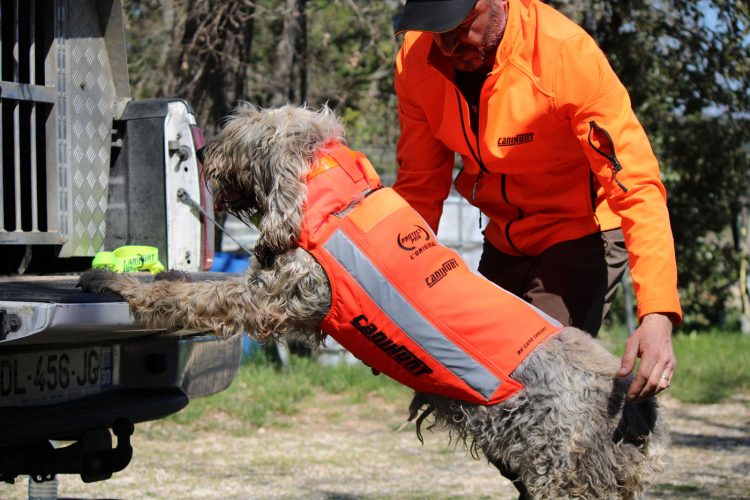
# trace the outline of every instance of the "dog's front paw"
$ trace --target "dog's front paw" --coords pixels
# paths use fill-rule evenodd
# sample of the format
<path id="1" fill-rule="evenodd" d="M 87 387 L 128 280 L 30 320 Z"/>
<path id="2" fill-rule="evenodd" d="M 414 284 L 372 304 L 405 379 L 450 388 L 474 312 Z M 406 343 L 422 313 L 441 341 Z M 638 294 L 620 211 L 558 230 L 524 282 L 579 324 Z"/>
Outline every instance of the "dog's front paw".
<path id="1" fill-rule="evenodd" d="M 116 281 L 118 277 L 118 274 L 102 269 L 90 269 L 82 274 L 77 285 L 76 286 L 80 288 L 85 292 L 92 293 L 116 293 L 111 287 L 112 283 Z"/>

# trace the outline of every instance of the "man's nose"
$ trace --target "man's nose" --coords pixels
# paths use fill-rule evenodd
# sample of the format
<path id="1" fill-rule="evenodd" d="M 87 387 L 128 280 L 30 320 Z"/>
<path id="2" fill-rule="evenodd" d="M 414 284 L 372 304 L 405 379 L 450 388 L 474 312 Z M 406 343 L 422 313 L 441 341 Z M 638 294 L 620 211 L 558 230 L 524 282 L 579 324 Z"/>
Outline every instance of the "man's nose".
<path id="1" fill-rule="evenodd" d="M 442 33 L 434 33 L 433 36 L 434 40 L 438 47 L 445 56 L 451 56 L 455 50 L 458 45 L 458 38 L 453 31 L 449 31 Z"/>

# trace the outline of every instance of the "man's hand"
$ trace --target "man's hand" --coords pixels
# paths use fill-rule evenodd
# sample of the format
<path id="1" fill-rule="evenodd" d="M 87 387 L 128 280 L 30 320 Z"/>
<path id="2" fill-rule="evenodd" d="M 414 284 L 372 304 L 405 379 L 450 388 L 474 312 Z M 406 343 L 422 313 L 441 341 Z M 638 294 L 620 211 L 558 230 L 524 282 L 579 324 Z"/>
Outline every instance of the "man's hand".
<path id="1" fill-rule="evenodd" d="M 641 324 L 627 341 L 618 376 L 627 376 L 634 369 L 637 358 L 641 358 L 639 366 L 628 392 L 628 399 L 633 400 L 646 398 L 667 389 L 670 385 L 676 365 L 676 360 L 672 344 L 672 323 L 668 315 L 654 312 L 643 317 Z"/>

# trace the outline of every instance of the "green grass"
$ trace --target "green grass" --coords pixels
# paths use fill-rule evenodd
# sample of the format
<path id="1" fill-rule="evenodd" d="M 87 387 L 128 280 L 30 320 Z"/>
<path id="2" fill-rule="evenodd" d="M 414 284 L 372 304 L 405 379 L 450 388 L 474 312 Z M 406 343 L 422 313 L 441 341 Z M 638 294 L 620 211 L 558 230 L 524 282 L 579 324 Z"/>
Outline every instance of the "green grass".
<path id="1" fill-rule="evenodd" d="M 291 356 L 288 367 L 282 368 L 267 359 L 263 352 L 258 352 L 244 362 L 230 388 L 218 394 L 194 400 L 182 411 L 166 419 L 166 421 L 201 428 L 231 427 L 235 423 L 251 424 L 249 428 L 263 427 L 271 422 L 274 415 L 293 415 L 299 411 L 300 403 L 317 391 L 342 395 L 347 403 L 363 403 L 367 398 L 375 396 L 394 401 L 410 391 L 385 376 L 373 376 L 369 368 L 361 364 L 327 367 L 307 357 Z M 204 419 L 210 413 L 212 418 Z"/>
<path id="2" fill-rule="evenodd" d="M 734 333 L 714 331 L 708 333 L 698 334 L 677 335 L 673 340 L 678 363 L 676 377 L 680 377 L 672 388 L 672 394 L 683 402 L 706 403 L 714 403 L 726 398 L 737 392 L 750 390 L 750 336 Z"/>
<path id="3" fill-rule="evenodd" d="M 230 388 L 216 395 L 191 401 L 186 409 L 168 418 L 167 422 L 189 425 L 193 428 L 223 428 L 241 432 L 268 425 L 283 425 L 283 421 L 272 418 L 277 415 L 293 415 L 300 411 L 304 400 L 321 391 L 341 395 L 346 403 L 353 404 L 361 403 L 374 396 L 395 401 L 411 391 L 384 376 L 373 376 L 369 368 L 361 364 L 333 366 L 322 366 L 311 358 L 292 356 L 288 367 L 282 368 L 267 359 L 263 352 L 258 352 L 243 364 Z M 708 404 L 718 402 L 738 392 L 750 392 L 750 337 L 733 332 L 715 330 L 707 333 L 677 334 L 673 340 L 679 366 L 668 394 L 684 402 Z M 625 329 L 615 327 L 603 331 L 599 338 L 616 356 L 621 356 L 627 336 Z"/>
<path id="4" fill-rule="evenodd" d="M 706 404 L 716 403 L 736 393 L 750 391 L 750 337 L 733 331 L 715 329 L 707 332 L 683 334 L 679 333 L 672 338 L 677 360 L 677 367 L 669 394 L 683 402 Z M 618 356 L 622 355 L 627 334 L 624 328 L 612 328 L 602 332 L 600 338 L 610 350 Z"/>

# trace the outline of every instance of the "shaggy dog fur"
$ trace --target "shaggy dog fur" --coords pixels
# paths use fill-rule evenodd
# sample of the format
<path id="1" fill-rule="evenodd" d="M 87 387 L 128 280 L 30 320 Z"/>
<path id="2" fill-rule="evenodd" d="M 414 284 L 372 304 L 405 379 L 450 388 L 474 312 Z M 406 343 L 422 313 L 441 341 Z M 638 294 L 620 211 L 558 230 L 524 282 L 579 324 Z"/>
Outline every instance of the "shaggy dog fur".
<path id="1" fill-rule="evenodd" d="M 243 203 L 236 214 L 244 219 L 259 216 L 260 237 L 255 250 L 256 256 L 247 275 L 232 281 L 191 283 L 163 280 L 146 285 L 129 276 L 89 270 L 81 279 L 82 288 L 95 292 L 113 291 L 127 299 L 136 318 L 152 327 L 171 329 L 210 330 L 224 336 L 246 331 L 260 340 L 295 335 L 315 344 L 324 339 L 318 327 L 330 307 L 331 297 L 327 276 L 317 262 L 297 245 L 307 194 L 305 180 L 316 149 L 331 139 L 343 141 L 343 128 L 336 116 L 327 109 L 317 112 L 291 106 L 266 110 L 251 107 L 239 108 L 206 152 L 205 173 L 220 197 L 242 197 Z M 667 434 L 659 418 L 655 399 L 631 403 L 625 397 L 629 380 L 615 377 L 620 362 L 587 334 L 573 328 L 566 328 L 546 340 L 512 373 L 512 377 L 525 385 L 525 390 L 495 406 L 481 406 L 427 394 L 416 393 L 409 410 L 420 425 L 430 415 L 432 425 L 448 427 L 453 436 L 464 440 L 474 453 L 481 450 L 492 463 L 516 472 L 533 498 L 633 498 L 648 485 L 653 474 L 659 471 Z"/>

